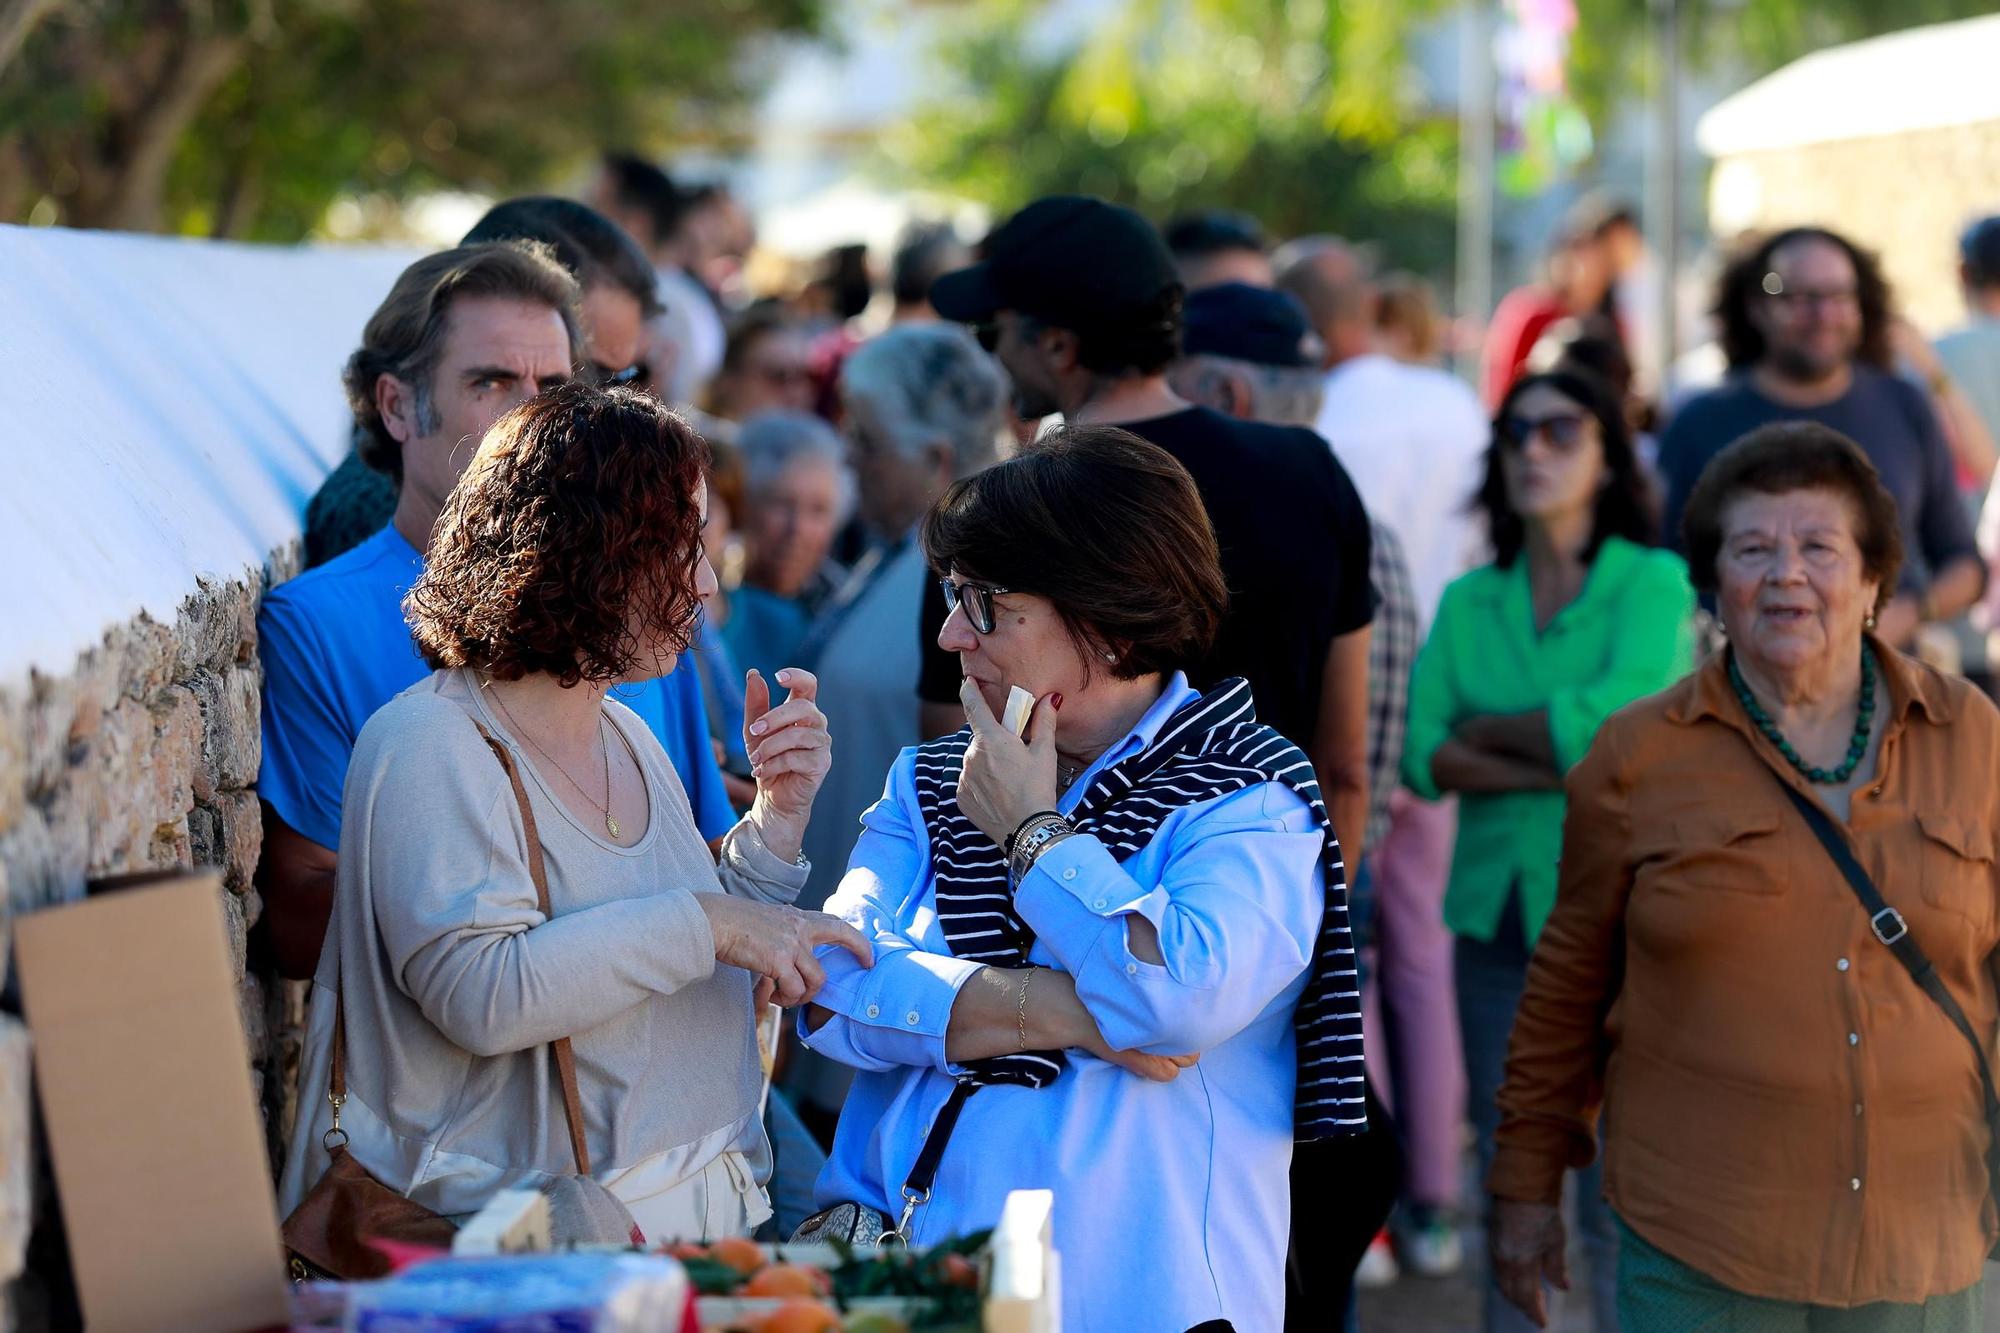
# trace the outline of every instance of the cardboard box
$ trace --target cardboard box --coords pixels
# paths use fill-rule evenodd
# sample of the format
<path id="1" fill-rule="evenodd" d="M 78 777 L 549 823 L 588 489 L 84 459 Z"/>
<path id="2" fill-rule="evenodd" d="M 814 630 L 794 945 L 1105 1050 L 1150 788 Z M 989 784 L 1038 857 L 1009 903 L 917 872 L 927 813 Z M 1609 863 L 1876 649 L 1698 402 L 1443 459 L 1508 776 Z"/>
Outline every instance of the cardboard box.
<path id="1" fill-rule="evenodd" d="M 43 1114 L 84 1316 L 93 1333 L 172 1329 L 228 1331 L 286 1325 L 289 1313 L 279 1224 L 225 936 L 219 876 L 202 872 L 21 916 L 14 924 L 18 964 Z"/>

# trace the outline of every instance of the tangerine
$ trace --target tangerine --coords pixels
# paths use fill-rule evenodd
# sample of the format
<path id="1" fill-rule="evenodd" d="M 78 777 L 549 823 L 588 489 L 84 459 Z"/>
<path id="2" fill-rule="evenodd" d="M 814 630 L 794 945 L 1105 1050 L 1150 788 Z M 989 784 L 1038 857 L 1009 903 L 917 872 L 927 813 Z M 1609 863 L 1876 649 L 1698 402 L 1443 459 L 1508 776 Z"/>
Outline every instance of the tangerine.
<path id="1" fill-rule="evenodd" d="M 826 1294 L 820 1284 L 818 1270 L 794 1264 L 773 1263 L 757 1271 L 740 1290 L 738 1294 L 745 1297 L 814 1297 Z"/>
<path id="2" fill-rule="evenodd" d="M 767 1261 L 761 1247 L 749 1239 L 740 1237 L 724 1237 L 708 1248 L 707 1257 L 729 1266 L 746 1275 L 755 1273 L 766 1265 Z"/>
<path id="3" fill-rule="evenodd" d="M 698 1243 L 689 1241 L 679 1240 L 668 1243 L 662 1247 L 662 1252 L 677 1260 L 683 1260 L 707 1257 L 707 1248 Z"/>
<path id="4" fill-rule="evenodd" d="M 938 1267 L 938 1275 L 948 1285 L 977 1291 L 980 1283 L 980 1276 L 976 1265 L 966 1256 L 956 1253 L 947 1253 L 941 1257 Z"/>
<path id="5" fill-rule="evenodd" d="M 842 1327 L 840 1315 L 821 1301 L 800 1297 L 788 1300 L 764 1320 L 757 1333 L 841 1333 Z"/>

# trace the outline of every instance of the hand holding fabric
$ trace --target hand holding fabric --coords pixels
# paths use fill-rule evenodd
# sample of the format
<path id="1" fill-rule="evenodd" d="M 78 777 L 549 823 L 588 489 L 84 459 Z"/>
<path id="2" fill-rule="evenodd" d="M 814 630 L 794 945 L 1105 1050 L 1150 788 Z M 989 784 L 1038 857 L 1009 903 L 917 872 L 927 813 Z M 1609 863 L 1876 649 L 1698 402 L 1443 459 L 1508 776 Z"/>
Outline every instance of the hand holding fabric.
<path id="1" fill-rule="evenodd" d="M 962 683 L 960 697 L 973 732 L 958 787 L 958 802 L 966 818 L 1000 846 L 1030 814 L 1056 809 L 1056 697 L 1052 694 L 1036 702 L 1025 740 L 1015 737 L 993 714 L 975 682 L 968 678 Z"/>

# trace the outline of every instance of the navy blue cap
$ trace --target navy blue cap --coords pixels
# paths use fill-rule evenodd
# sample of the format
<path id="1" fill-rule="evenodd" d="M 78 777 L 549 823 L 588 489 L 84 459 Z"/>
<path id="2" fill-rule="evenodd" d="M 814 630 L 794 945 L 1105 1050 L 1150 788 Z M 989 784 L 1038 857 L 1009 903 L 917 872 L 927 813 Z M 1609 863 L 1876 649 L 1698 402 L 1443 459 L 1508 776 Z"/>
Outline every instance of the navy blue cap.
<path id="1" fill-rule="evenodd" d="M 1985 217 L 1969 225 L 1962 234 L 1960 243 L 1961 257 L 1973 285 L 1980 287 L 2000 286 L 2000 217 Z"/>
<path id="2" fill-rule="evenodd" d="M 1311 331 L 1306 311 L 1296 298 L 1285 292 L 1236 281 L 1198 289 L 1185 298 L 1183 345 L 1187 355 L 1206 354 L 1275 367 L 1304 367 L 1316 364 L 1307 347 Z"/>
<path id="3" fill-rule="evenodd" d="M 1090 196 L 1047 196 L 1024 207 L 988 236 L 981 261 L 939 277 L 931 287 L 930 304 L 945 319 L 975 325 L 989 320 L 1001 309 L 1011 309 L 1073 331 L 1114 327 L 1131 316 L 1154 312 L 1168 289 L 1179 285 L 1178 271 L 1157 229 L 1137 212 Z"/>

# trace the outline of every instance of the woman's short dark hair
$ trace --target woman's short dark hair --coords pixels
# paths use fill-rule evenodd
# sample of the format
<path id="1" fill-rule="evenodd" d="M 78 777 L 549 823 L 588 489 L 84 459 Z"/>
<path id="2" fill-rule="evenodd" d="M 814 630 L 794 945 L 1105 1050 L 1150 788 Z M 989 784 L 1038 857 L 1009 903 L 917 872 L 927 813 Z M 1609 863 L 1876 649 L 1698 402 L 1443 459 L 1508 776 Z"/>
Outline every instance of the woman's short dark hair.
<path id="1" fill-rule="evenodd" d="M 695 572 L 702 554 L 700 505 L 709 450 L 684 421 L 645 392 L 592 387 L 572 380 L 514 409 L 494 423 L 442 511 L 424 572 L 403 603 L 420 649 L 432 668 L 470 668 L 507 681 L 542 671 L 571 686 L 583 680 L 614 681 L 657 670 L 646 654 L 655 635 L 680 651 L 691 641 L 700 611 Z"/>
<path id="2" fill-rule="evenodd" d="M 1089 672 L 1113 652 L 1112 675 L 1122 679 L 1189 668 L 1207 657 L 1228 604 L 1216 540 L 1192 477 L 1169 453 L 1122 429 L 1108 426 L 1072 426 L 1056 429 L 1023 453 L 954 484 L 926 515 L 920 536 L 933 570 L 1046 598 L 1054 604 Z"/>
<path id="3" fill-rule="evenodd" d="M 1500 456 L 1506 446 L 1500 428 L 1522 396 L 1536 387 L 1552 389 L 1580 405 L 1596 422 L 1609 479 L 1597 496 L 1592 532 L 1584 557 L 1592 560 L 1605 540 L 1615 536 L 1644 546 L 1658 543 L 1658 507 L 1655 493 L 1637 457 L 1621 404 L 1601 378 L 1581 368 L 1558 368 L 1521 377 L 1509 389 L 1495 414 L 1493 436 L 1487 452 L 1484 479 L 1471 507 L 1486 516 L 1497 564 L 1508 569 L 1520 554 L 1526 537 L 1525 522 L 1508 500 Z"/>
<path id="4" fill-rule="evenodd" d="M 1836 232 L 1811 226 L 1789 228 L 1758 239 L 1728 262 L 1719 276 L 1713 313 L 1719 324 L 1721 346 L 1731 370 L 1747 369 L 1763 359 L 1766 348 L 1765 338 L 1750 315 L 1753 304 L 1768 298 L 1762 286 L 1776 252 L 1800 241 L 1813 240 L 1831 245 L 1846 253 L 1855 274 L 1861 329 L 1856 358 L 1882 371 L 1893 369 L 1894 359 L 1889 339 L 1891 300 L 1890 288 L 1874 255 Z"/>
<path id="5" fill-rule="evenodd" d="M 1692 582 L 1700 591 L 1717 591 L 1725 509 L 1747 493 L 1775 495 L 1804 490 L 1826 490 L 1840 495 L 1850 503 L 1865 575 L 1880 582 L 1878 605 L 1893 596 L 1904 555 L 1898 506 L 1863 450 L 1848 437 L 1820 423 L 1795 421 L 1770 424 L 1751 431 L 1722 450 L 1704 468 L 1691 492 L 1683 516 L 1683 534 Z"/>

